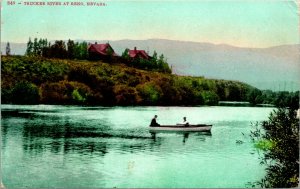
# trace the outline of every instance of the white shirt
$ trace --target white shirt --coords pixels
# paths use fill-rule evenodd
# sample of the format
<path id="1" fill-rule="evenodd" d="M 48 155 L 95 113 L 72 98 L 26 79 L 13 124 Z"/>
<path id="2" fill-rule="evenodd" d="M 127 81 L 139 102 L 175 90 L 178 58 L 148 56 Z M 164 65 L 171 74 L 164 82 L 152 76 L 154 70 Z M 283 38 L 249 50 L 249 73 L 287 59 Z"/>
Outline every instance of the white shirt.
<path id="1" fill-rule="evenodd" d="M 183 123 L 184 125 L 189 124 L 187 120 L 183 121 Z"/>

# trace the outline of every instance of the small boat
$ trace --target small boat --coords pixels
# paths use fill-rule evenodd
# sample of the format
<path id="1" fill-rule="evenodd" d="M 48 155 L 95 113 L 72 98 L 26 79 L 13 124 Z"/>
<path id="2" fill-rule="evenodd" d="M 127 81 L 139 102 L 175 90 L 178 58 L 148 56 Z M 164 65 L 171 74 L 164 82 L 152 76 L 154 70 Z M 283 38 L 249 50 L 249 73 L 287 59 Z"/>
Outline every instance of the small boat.
<path id="1" fill-rule="evenodd" d="M 176 125 L 166 125 L 154 126 L 150 126 L 149 129 L 150 132 L 163 131 L 168 131 L 191 132 L 210 132 L 212 127 L 212 125 L 202 124 L 190 125 L 186 125 L 178 124 Z"/>

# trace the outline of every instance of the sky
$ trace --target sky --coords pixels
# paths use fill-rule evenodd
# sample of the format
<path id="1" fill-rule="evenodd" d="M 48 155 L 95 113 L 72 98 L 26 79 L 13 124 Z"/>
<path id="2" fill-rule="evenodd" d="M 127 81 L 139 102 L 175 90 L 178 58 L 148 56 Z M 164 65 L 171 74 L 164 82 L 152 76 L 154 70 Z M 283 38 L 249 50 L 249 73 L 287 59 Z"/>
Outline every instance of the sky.
<path id="1" fill-rule="evenodd" d="M 96 0 L 89 0 L 89 2 L 104 2 L 107 6 L 28 6 L 24 5 L 24 1 L 19 0 L 15 0 L 16 5 L 7 5 L 7 0 L 3 0 L 1 6 L 1 42 L 11 42 L 26 43 L 30 37 L 45 38 L 49 40 L 71 39 L 76 40 L 115 40 L 130 39 L 134 40 L 157 39 L 165 39 L 185 41 L 204 42 L 219 44 L 227 44 L 240 47 L 245 47 L 262 48 L 281 45 L 292 44 L 299 44 L 299 21 L 297 0 L 289 1 L 254 0 L 216 1 L 203 0 L 193 1 L 189 0 L 185 1 L 181 0 L 153 1 L 142 0 L 138 1 Z M 56 0 L 38 0 L 41 1 L 52 2 Z M 82 2 L 86 4 L 87 0 L 75 0 Z M 37 0 L 24 0 L 28 2 L 33 2 Z M 55 1 L 65 2 L 61 0 Z"/>

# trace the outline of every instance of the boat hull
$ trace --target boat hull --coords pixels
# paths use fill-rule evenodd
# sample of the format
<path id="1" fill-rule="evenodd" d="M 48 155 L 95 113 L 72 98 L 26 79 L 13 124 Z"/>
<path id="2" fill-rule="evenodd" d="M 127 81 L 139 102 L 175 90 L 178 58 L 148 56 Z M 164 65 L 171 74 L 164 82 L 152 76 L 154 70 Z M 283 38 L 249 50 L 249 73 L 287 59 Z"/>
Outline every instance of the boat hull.
<path id="1" fill-rule="evenodd" d="M 150 132 L 163 131 L 186 132 L 210 132 L 212 127 L 212 125 L 198 124 L 200 125 L 179 126 L 173 125 L 168 125 L 154 126 L 150 126 L 149 130 Z"/>

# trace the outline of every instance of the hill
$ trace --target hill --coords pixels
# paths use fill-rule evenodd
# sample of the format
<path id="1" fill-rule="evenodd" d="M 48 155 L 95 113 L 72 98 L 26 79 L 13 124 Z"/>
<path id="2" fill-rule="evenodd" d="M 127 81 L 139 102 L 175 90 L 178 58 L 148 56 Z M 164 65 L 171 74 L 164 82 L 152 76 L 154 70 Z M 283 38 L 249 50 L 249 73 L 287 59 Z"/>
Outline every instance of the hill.
<path id="1" fill-rule="evenodd" d="M 181 76 L 152 71 L 147 71 L 133 68 L 120 63 L 111 64 L 98 61 L 86 61 L 51 59 L 47 59 L 40 57 L 12 56 L 2 56 L 2 60 L 1 69 L 2 103 L 29 104 L 36 104 L 40 103 L 49 104 L 71 104 L 94 105 L 186 105 L 217 105 L 219 100 L 242 101 L 248 101 L 253 95 L 257 95 L 261 91 L 242 82 L 210 79 L 199 77 Z"/>
<path id="2" fill-rule="evenodd" d="M 207 43 L 189 42 L 158 39 L 151 39 L 147 40 L 128 40 L 110 41 L 110 43 L 117 53 L 121 54 L 126 47 L 132 49 L 136 46 L 140 49 L 148 50 L 151 55 L 155 49 L 157 52 L 163 52 L 169 63 L 173 68 L 173 72 L 179 75 L 202 76 L 209 78 L 213 78 L 243 81 L 261 89 L 284 90 L 294 91 L 300 88 L 300 83 L 299 79 L 300 73 L 300 62 L 299 45 L 288 45 L 266 48 L 241 48 L 223 44 L 218 45 Z M 26 46 L 25 44 L 11 44 L 12 52 L 24 54 Z M 2 52 L 4 53 L 5 43 L 1 43 Z M 88 40 L 88 42 L 94 43 L 97 40 Z M 98 43 L 107 42 L 107 40 L 97 41 Z"/>

